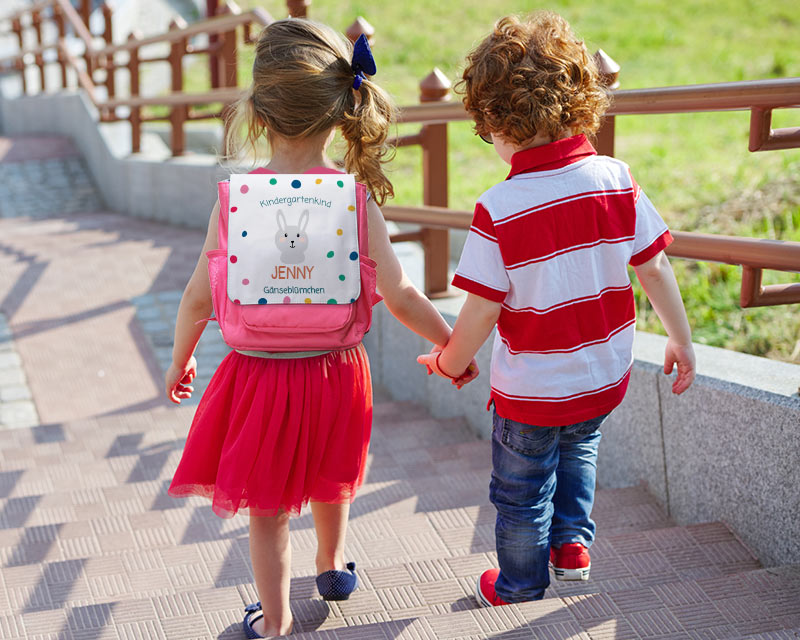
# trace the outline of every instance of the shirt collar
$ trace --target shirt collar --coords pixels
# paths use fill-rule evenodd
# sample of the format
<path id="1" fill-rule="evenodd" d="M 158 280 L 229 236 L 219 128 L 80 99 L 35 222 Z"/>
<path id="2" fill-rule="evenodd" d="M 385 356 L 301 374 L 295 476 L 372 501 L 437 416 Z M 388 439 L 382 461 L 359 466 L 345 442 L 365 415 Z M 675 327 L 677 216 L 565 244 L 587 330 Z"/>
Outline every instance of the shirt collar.
<path id="1" fill-rule="evenodd" d="M 554 142 L 520 151 L 514 154 L 511 159 L 511 169 L 507 179 L 522 173 L 550 170 L 561 168 L 591 155 L 596 155 L 596 151 L 583 133 L 574 136 L 558 140 Z"/>

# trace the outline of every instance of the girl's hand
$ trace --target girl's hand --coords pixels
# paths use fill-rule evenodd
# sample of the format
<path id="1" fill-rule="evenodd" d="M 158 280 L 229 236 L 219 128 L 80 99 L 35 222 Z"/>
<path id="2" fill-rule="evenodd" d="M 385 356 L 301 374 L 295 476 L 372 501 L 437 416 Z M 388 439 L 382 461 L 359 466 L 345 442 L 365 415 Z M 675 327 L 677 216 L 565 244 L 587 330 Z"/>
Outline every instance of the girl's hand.
<path id="1" fill-rule="evenodd" d="M 441 377 L 449 379 L 459 389 L 473 380 L 479 375 L 479 370 L 476 361 L 473 359 L 465 371 L 460 376 L 453 376 L 441 369 L 438 362 L 438 359 L 443 347 L 435 345 L 429 354 L 418 355 L 417 362 L 426 366 L 429 375 L 435 373 Z"/>
<path id="2" fill-rule="evenodd" d="M 197 370 L 197 365 L 196 360 L 193 355 L 189 360 L 182 368 L 178 367 L 173 363 L 169 368 L 165 375 L 165 388 L 168 399 L 174 403 L 180 404 L 182 399 L 190 398 L 193 391 L 193 387 L 189 386 L 196 376 Z"/>
<path id="3" fill-rule="evenodd" d="M 675 364 L 677 364 L 677 376 L 673 382 L 672 389 L 673 393 L 677 395 L 682 393 L 688 389 L 694 381 L 696 372 L 696 362 L 692 344 L 681 344 L 669 338 L 665 350 L 664 373 L 668 375 L 672 373 Z"/>

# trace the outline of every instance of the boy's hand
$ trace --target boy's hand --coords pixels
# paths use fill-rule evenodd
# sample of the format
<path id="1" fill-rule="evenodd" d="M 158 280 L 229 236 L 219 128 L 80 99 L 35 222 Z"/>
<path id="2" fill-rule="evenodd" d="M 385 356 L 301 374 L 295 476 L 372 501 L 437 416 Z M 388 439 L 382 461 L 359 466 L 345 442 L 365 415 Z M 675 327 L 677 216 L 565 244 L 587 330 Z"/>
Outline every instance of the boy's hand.
<path id="1" fill-rule="evenodd" d="M 182 399 L 190 398 L 193 391 L 193 387 L 189 386 L 196 376 L 197 370 L 197 365 L 196 360 L 193 355 L 186 364 L 181 369 L 172 363 L 165 375 L 165 388 L 168 399 L 174 403 L 180 404 Z"/>
<path id="2" fill-rule="evenodd" d="M 696 363 L 695 356 L 692 344 L 684 345 L 678 343 L 669 338 L 665 350 L 664 373 L 668 375 L 672 373 L 674 365 L 677 364 L 677 376 L 673 382 L 672 389 L 673 393 L 677 395 L 682 393 L 688 389 L 694 381 L 696 372 Z"/>
<path id="3" fill-rule="evenodd" d="M 479 369 L 476 361 L 473 359 L 468 366 L 464 373 L 452 382 L 457 386 L 458 390 L 479 376 Z"/>

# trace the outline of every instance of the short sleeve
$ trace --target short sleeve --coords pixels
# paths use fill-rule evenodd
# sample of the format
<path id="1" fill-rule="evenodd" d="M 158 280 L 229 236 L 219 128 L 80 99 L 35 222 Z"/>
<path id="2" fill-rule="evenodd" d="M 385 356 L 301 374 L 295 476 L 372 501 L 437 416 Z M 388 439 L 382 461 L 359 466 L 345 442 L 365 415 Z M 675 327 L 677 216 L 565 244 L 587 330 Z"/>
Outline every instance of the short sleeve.
<path id="1" fill-rule="evenodd" d="M 509 279 L 502 257 L 493 222 L 489 213 L 483 205 L 478 203 L 475 208 L 472 224 L 467 236 L 464 247 L 452 284 L 458 288 L 495 302 L 503 302 L 509 290 Z"/>
<path id="2" fill-rule="evenodd" d="M 636 221 L 632 255 L 629 262 L 632 266 L 638 266 L 647 262 L 672 243 L 673 239 L 666 224 L 661 217 L 650 200 L 636 182 L 633 182 L 634 192 Z"/>

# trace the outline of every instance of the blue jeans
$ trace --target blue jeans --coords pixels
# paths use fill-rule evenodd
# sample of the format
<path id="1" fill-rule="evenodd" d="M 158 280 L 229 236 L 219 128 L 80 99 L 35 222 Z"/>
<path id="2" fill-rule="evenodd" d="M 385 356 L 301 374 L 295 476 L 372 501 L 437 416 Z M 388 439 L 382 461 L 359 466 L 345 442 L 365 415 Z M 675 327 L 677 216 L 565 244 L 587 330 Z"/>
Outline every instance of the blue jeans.
<path id="1" fill-rule="evenodd" d="M 498 596 L 506 602 L 518 602 L 541 599 L 550 581 L 548 569 L 550 547 L 577 541 L 588 548 L 593 542 L 596 527 L 590 516 L 594 501 L 597 453 L 601 434 L 598 428 L 608 414 L 580 423 L 559 427 L 541 427 L 524 424 L 500 417 L 495 411 L 493 418 L 492 454 L 493 468 L 489 499 L 497 508 L 496 543 L 500 572 L 495 588 Z"/>

